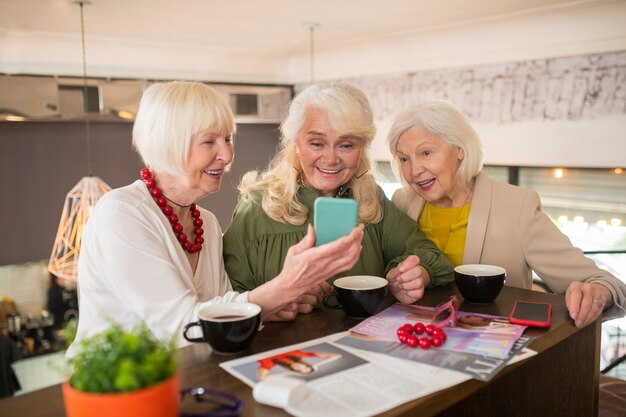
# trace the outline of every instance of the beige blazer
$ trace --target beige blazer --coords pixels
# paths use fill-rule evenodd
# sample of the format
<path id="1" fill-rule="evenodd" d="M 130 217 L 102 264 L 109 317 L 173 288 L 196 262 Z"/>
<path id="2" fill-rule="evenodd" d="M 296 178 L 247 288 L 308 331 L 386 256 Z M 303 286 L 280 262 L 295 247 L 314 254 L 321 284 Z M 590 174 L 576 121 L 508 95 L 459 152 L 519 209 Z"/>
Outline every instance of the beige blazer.
<path id="1" fill-rule="evenodd" d="M 569 240 L 542 211 L 539 197 L 536 192 L 511 185 L 490 180 L 487 175 L 481 172 L 477 177 L 469 217 L 463 260 L 464 264 L 480 263 L 498 265 L 507 270 L 506 285 L 521 288 L 530 289 L 532 284 L 532 270 L 558 294 L 564 294 L 570 283 L 574 281 L 595 282 L 605 285 L 613 294 L 614 306 L 605 312 L 605 319 L 624 315 L 626 308 L 626 285 L 610 273 L 601 269 L 579 249 L 573 246 Z M 423 209 L 425 202 L 412 188 L 406 187 L 395 192 L 392 200 L 398 208 L 417 221 Z"/>

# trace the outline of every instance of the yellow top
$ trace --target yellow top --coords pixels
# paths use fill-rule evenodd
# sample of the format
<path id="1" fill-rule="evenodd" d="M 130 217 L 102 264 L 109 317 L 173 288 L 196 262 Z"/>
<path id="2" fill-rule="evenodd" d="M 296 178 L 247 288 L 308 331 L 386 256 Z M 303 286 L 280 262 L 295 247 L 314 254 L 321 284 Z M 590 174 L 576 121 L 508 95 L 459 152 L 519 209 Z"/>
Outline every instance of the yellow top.
<path id="1" fill-rule="evenodd" d="M 426 203 L 419 219 L 419 227 L 424 233 L 448 258 L 454 266 L 462 264 L 463 260 L 464 248 L 469 215 L 471 203 L 468 203 L 461 207 L 455 208 L 442 208 Z"/>

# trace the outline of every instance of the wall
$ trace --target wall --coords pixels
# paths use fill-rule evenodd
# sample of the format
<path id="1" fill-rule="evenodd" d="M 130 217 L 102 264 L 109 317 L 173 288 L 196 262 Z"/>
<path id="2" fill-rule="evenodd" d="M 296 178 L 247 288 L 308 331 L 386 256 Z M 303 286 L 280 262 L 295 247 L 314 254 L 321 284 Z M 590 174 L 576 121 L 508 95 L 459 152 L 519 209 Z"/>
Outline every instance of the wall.
<path id="1" fill-rule="evenodd" d="M 370 98 L 380 131 L 373 145 L 373 153 L 378 160 L 388 160 L 391 156 L 385 144 L 385 137 L 393 116 L 408 105 L 422 100 L 443 99 L 454 102 L 471 120 L 482 139 L 487 163 L 498 165 L 592 167 L 626 167 L 626 55 L 626 51 L 465 67 L 404 73 L 353 77 L 340 79 L 362 88 Z"/>
<path id="2" fill-rule="evenodd" d="M 86 154 L 85 128 L 84 122 L 61 121 L 57 122 L 0 122 L 0 194 L 1 198 L 0 213 L 3 233 L 0 242 L 0 265 L 15 264 L 49 258 L 66 194 L 81 178 L 89 173 Z M 201 200 L 199 204 L 215 213 L 223 229 L 228 225 L 237 199 L 236 186 L 242 173 L 247 170 L 264 168 L 275 149 L 278 139 L 276 124 L 239 124 L 236 140 L 236 157 L 232 172 L 226 176 L 219 194 Z M 132 123 L 126 122 L 92 121 L 90 128 L 92 172 L 113 188 L 125 185 L 137 179 L 141 164 L 137 154 L 131 149 L 131 137 Z"/>
<path id="3" fill-rule="evenodd" d="M 448 69 L 520 61 L 601 53 L 626 49 L 626 1 L 587 1 L 583 0 L 551 9 L 544 8 L 522 13 L 464 22 L 460 24 L 431 27 L 416 27 L 412 30 L 392 33 L 384 37 L 364 39 L 324 46 L 320 45 L 315 50 L 315 80 L 328 80 L 348 77 Z M 294 83 L 304 83 L 310 80 L 310 58 L 308 52 L 289 58 L 287 79 Z M 323 24 L 318 31 L 324 31 Z"/>

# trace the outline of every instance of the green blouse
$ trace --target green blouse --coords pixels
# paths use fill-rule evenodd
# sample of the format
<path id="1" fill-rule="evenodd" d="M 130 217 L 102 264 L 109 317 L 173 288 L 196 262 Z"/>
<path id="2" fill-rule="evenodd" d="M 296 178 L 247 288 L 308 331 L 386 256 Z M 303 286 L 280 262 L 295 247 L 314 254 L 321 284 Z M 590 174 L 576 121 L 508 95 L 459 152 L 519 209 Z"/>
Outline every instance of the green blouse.
<path id="1" fill-rule="evenodd" d="M 302 225 L 293 225 L 276 221 L 267 216 L 261 205 L 261 192 L 253 193 L 253 200 L 249 202 L 239 202 L 236 206 L 232 221 L 223 238 L 225 267 L 235 290 L 240 291 L 250 290 L 276 277 L 281 272 L 288 249 L 302 239 L 306 234 L 308 223 L 313 223 L 313 205 L 317 195 L 313 189 L 301 186 L 298 192 L 298 199 L 309 208 L 308 220 Z M 415 222 L 395 207 L 379 187 L 379 199 L 383 209 L 383 219 L 377 224 L 365 225 L 360 258 L 352 269 L 333 277 L 329 282 L 341 276 L 358 275 L 371 275 L 385 277 L 387 272 L 410 255 L 415 254 L 420 258 L 421 264 L 430 274 L 432 286 L 442 285 L 453 281 L 453 268 L 450 262 L 422 232 L 418 230 Z M 348 189 L 344 196 L 350 196 L 352 191 Z"/>

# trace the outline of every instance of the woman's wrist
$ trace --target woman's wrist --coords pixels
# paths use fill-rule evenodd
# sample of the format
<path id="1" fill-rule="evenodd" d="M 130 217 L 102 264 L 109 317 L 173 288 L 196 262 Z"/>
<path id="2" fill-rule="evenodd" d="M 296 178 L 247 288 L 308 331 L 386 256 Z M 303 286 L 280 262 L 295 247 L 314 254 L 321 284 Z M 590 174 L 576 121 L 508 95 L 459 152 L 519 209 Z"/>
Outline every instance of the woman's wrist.
<path id="1" fill-rule="evenodd" d="M 273 279 L 250 291 L 248 298 L 251 302 L 260 305 L 264 313 L 272 314 L 279 310 L 286 305 L 297 300 L 297 296 L 292 295 L 290 289 L 282 286 L 282 280 L 279 275 Z"/>

